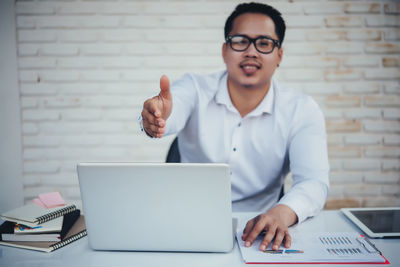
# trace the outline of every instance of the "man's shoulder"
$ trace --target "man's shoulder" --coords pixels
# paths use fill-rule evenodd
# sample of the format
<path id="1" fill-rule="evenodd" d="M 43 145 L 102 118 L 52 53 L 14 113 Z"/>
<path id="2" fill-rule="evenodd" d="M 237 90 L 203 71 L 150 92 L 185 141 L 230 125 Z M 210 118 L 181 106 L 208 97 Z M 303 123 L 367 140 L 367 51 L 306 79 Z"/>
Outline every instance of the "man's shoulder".
<path id="1" fill-rule="evenodd" d="M 184 78 L 189 79 L 198 84 L 201 85 L 208 87 L 217 87 L 226 74 L 226 71 L 218 71 L 220 72 L 216 72 L 207 74 L 187 73 L 184 76 Z"/>
<path id="2" fill-rule="evenodd" d="M 299 90 L 297 90 L 287 86 L 286 85 L 275 80 L 274 81 L 274 87 L 277 101 L 284 102 L 282 103 L 286 102 L 287 104 L 297 102 L 310 103 L 308 104 L 315 103 L 315 102 L 312 97 L 306 94 Z"/>
<path id="3" fill-rule="evenodd" d="M 307 112 L 307 111 L 311 112 L 320 110 L 320 108 L 316 101 L 310 96 L 300 91 L 287 86 L 279 82 L 274 81 L 274 86 L 276 98 L 276 108 L 286 113 L 292 114 L 295 112 Z"/>
<path id="4" fill-rule="evenodd" d="M 211 73 L 209 74 L 205 74 L 187 73 L 183 76 L 181 80 L 185 83 L 191 83 L 194 88 L 199 92 L 197 93 L 204 94 L 210 96 L 214 96 L 226 78 L 226 71 L 220 71 L 218 72 Z"/>

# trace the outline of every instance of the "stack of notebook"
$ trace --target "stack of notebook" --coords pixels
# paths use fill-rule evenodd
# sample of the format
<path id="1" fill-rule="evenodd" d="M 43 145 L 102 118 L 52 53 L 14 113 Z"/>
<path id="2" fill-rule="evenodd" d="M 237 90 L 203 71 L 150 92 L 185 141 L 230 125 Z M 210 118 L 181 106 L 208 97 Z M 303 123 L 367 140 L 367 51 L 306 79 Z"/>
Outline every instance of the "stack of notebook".
<path id="1" fill-rule="evenodd" d="M 75 205 L 68 205 L 64 204 L 56 205 L 45 205 L 51 203 L 40 202 L 36 199 L 33 204 L 28 204 L 1 214 L 1 218 L 6 222 L 0 225 L 0 245 L 2 245 L 49 252 L 64 246 L 86 235 L 84 219 Z"/>

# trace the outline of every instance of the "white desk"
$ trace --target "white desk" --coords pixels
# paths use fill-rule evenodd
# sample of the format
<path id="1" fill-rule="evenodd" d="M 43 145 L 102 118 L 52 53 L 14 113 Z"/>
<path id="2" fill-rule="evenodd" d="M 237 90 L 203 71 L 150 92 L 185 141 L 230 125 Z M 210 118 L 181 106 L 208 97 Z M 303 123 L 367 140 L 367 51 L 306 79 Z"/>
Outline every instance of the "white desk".
<path id="1" fill-rule="evenodd" d="M 46 253 L 0 246 L 0 267 L 27 266 L 41 266 L 45 267 L 72 266 L 91 266 L 95 267 L 108 266 L 169 266 L 173 267 L 186 266 L 195 267 L 216 266 L 220 267 L 249 266 L 244 263 L 241 257 L 239 249 L 236 243 L 232 252 L 228 253 L 166 253 L 144 252 L 114 252 L 92 251 L 88 246 L 88 241 L 86 237 L 51 253 Z M 291 231 L 303 231 L 307 232 L 326 231 L 336 232 L 353 231 L 361 232 L 338 211 L 323 211 L 320 215 L 301 224 L 293 227 Z M 400 266 L 400 239 L 372 239 L 373 242 L 393 266 Z M 234 213 L 233 217 L 237 218 L 241 221 L 254 217 L 256 213 Z M 353 266 L 383 266 L 381 265 L 350 265 Z M 284 265 L 280 264 L 275 266 L 293 266 L 293 264 Z M 336 265 L 319 265 L 317 266 L 327 266 L 332 267 Z M 266 266 L 274 266 L 273 263 Z"/>

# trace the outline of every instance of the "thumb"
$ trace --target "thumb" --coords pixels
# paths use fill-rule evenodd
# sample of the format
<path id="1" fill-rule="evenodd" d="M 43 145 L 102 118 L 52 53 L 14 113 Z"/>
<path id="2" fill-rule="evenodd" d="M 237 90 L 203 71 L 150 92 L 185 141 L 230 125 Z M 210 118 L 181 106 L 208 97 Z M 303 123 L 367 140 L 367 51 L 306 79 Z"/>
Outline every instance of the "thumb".
<path id="1" fill-rule="evenodd" d="M 169 78 L 165 75 L 163 75 L 160 79 L 160 87 L 161 91 L 160 92 L 160 96 L 165 99 L 171 99 L 170 87 L 170 83 Z"/>

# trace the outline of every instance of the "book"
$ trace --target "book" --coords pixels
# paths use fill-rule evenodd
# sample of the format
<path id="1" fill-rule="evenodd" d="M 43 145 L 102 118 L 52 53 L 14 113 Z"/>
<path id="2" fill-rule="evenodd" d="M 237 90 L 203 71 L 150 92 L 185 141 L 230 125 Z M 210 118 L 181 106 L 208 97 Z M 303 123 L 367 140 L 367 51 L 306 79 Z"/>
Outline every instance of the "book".
<path id="1" fill-rule="evenodd" d="M 40 242 L 51 241 L 59 241 L 63 239 L 68 231 L 76 221 L 80 215 L 80 210 L 78 209 L 63 216 L 42 224 L 34 228 L 31 228 L 11 222 L 7 221 L 0 225 L 0 230 L 1 236 L 0 240 L 5 241 L 36 241 Z"/>
<path id="2" fill-rule="evenodd" d="M 46 222 L 34 227 L 30 227 L 22 224 L 18 224 L 14 222 L 5 221 L 9 223 L 7 224 L 12 224 L 14 227 L 14 234 L 27 234 L 42 233 L 57 232 L 61 231 L 63 225 L 63 221 L 64 217 L 60 217 L 47 222 Z M 11 233 L 13 232 L 9 232 L 7 233 Z"/>
<path id="3" fill-rule="evenodd" d="M 64 217 L 60 217 L 53 220 L 44 223 L 38 226 L 32 228 L 24 225 L 13 222 L 7 221 L 0 225 L 0 240 L 7 241 L 57 241 L 61 240 L 60 233 L 62 229 Z"/>
<path id="4" fill-rule="evenodd" d="M 35 204 L 28 204 L 23 206 L 6 212 L 1 214 L 1 218 L 5 221 L 9 221 L 25 225 L 30 227 L 34 227 L 45 222 L 52 220 L 72 211 L 77 209 L 75 205 L 70 205 L 66 206 L 47 209 L 39 206 Z"/>
<path id="5" fill-rule="evenodd" d="M 333 263 L 340 264 L 390 264 L 387 260 L 373 244 L 368 239 L 356 232 L 328 233 L 292 233 L 292 241 L 290 249 L 282 246 L 277 250 L 271 250 L 271 243 L 265 251 L 259 251 L 259 246 L 264 236 L 259 236 L 255 241 L 251 247 L 245 247 L 244 242 L 241 238 L 242 232 L 238 231 L 236 235 L 241 253 L 242 257 L 246 264 L 294 263 L 301 264 L 329 264 Z"/>
<path id="6" fill-rule="evenodd" d="M 40 251 L 45 252 L 51 252 L 58 249 L 63 247 L 77 240 L 78 240 L 87 235 L 84 219 L 84 215 L 80 215 L 79 217 L 65 236 L 61 241 L 55 242 L 29 242 L 7 241 L 0 241 L 0 245 L 8 246 L 13 247 L 32 250 Z"/>

